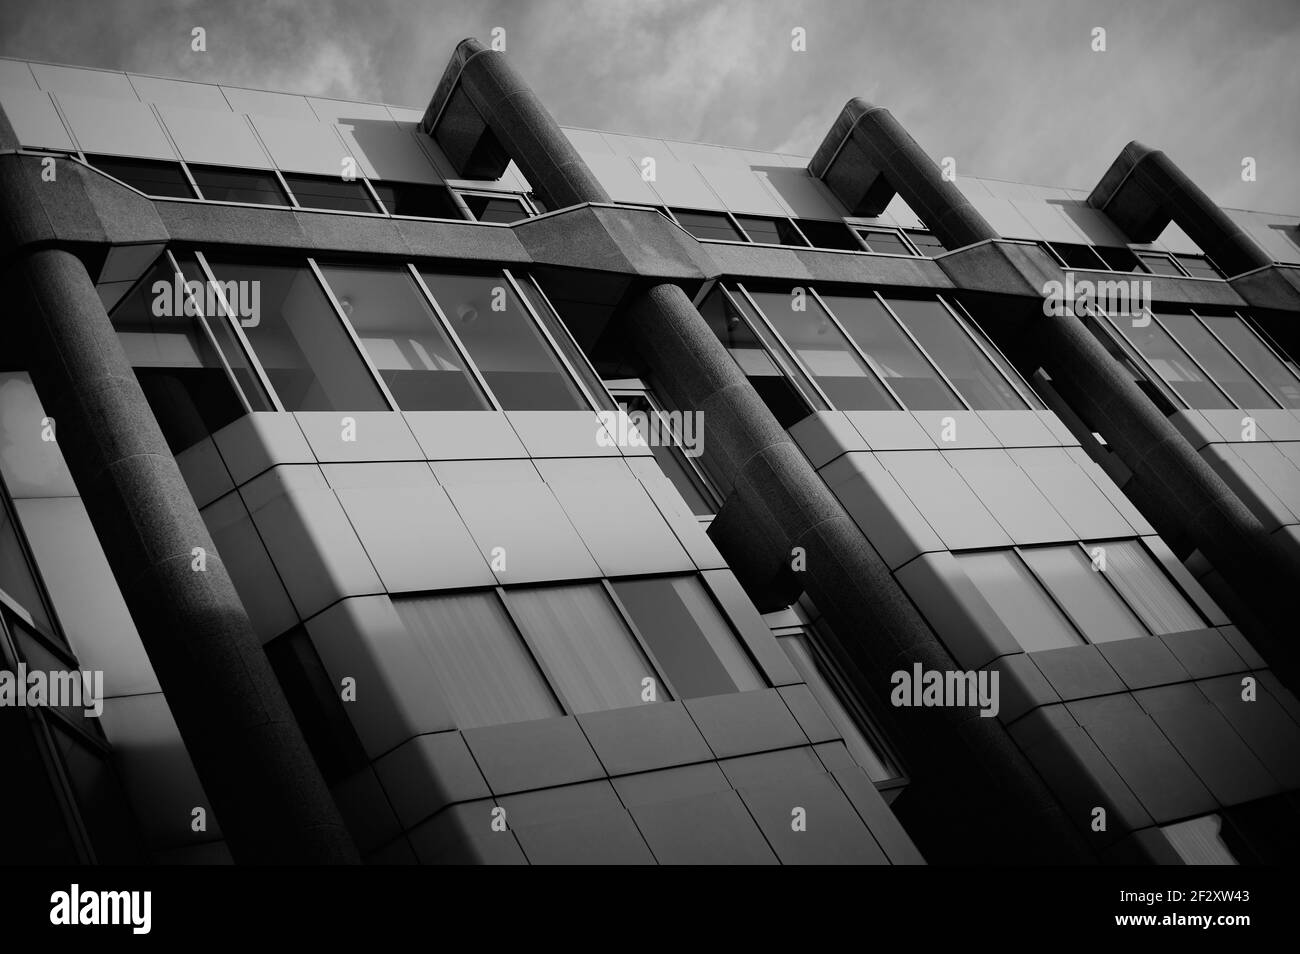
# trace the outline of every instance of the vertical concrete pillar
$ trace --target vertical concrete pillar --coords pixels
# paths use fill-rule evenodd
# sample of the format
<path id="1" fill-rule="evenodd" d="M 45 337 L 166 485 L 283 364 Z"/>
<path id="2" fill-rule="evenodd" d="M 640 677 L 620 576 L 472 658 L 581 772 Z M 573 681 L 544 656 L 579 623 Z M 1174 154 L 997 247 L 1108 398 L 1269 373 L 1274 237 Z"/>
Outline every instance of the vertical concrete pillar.
<path id="1" fill-rule="evenodd" d="M 871 708 L 888 733 L 904 747 L 913 781 L 899 812 L 915 811 L 944 834 L 921 846 L 931 860 L 959 861 L 965 851 L 1006 859 L 1031 860 L 1039 845 L 1070 853 L 1081 862 L 1092 857 L 1050 792 L 996 719 L 981 718 L 972 708 L 896 709 L 888 703 L 891 673 L 919 662 L 927 670 L 953 671 L 960 668 L 905 594 L 877 552 L 773 416 L 682 290 L 673 284 L 659 284 L 645 290 L 628 303 L 623 317 L 638 357 L 648 364 L 656 387 L 675 405 L 705 413 L 704 463 L 729 493 L 709 533 L 729 562 L 753 563 L 756 549 L 773 567 L 790 562 L 794 547 L 804 548 L 805 568 L 794 573 L 871 682 Z"/>
<path id="2" fill-rule="evenodd" d="M 44 248 L 11 261 L 2 279 L 10 301 L 9 319 L 24 342 L 30 372 L 46 411 L 55 419 L 59 443 L 205 789 L 238 862 L 284 864 L 352 863 L 358 860 L 355 847 L 288 705 L 82 262 L 68 251 Z M 206 571 L 192 569 L 194 547 L 206 551 Z"/>

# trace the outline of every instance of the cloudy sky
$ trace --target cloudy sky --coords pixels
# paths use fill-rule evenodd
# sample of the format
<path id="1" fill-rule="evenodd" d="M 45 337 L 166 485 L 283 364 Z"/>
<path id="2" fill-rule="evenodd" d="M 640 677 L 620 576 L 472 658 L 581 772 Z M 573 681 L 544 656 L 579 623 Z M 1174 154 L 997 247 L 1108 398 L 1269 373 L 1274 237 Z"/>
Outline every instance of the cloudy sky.
<path id="1" fill-rule="evenodd" d="M 644 0 L 188 0 L 0 0 L 0 55 L 424 107 L 455 43 L 466 35 L 489 41 L 493 27 L 504 27 L 508 54 L 560 123 L 615 131 L 810 154 L 846 99 L 857 94 L 889 108 L 932 156 L 955 156 L 958 173 L 1088 189 L 1130 138 L 1163 149 L 1222 206 L 1300 212 L 1300 108 L 1300 3 L 1295 0 L 896 0 L 822 0 L 811 2 Z M 190 30 L 199 25 L 207 31 L 207 53 L 190 51 Z M 1257 182 L 1240 181 L 1244 156 L 1257 159 Z M 791 30 L 806 30 L 807 52 L 791 51 Z M 1092 30 L 1106 30 L 1106 52 L 1092 51 Z"/>

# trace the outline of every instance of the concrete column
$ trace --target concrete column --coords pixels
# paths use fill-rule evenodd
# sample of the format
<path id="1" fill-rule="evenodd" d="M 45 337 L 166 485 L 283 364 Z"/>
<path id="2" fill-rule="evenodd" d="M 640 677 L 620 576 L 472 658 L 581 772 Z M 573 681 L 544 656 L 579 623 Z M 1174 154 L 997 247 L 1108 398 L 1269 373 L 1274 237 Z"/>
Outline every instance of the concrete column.
<path id="1" fill-rule="evenodd" d="M 43 249 L 10 262 L 2 281 L 10 296 L 11 321 L 25 345 L 28 365 L 44 407 L 56 422 L 59 443 L 205 789 L 237 862 L 281 864 L 356 863 L 358 855 L 251 625 L 82 262 L 67 250 Z M 206 571 L 191 569 L 194 547 L 206 550 Z"/>
<path id="2" fill-rule="evenodd" d="M 469 178 L 499 178 L 512 158 L 549 210 L 590 202 L 607 202 L 611 199 L 532 90 L 515 71 L 504 54 L 484 48 L 476 39 L 468 38 L 458 44 L 425 113 L 421 129 L 432 136 L 458 171 Z"/>
<path id="3" fill-rule="evenodd" d="M 1051 794 L 997 719 L 980 718 L 973 708 L 896 709 L 888 702 L 891 674 L 919 662 L 927 669 L 948 671 L 960 669 L 905 594 L 881 558 L 757 394 L 679 286 L 660 283 L 632 298 L 623 315 L 636 354 L 649 365 L 656 388 L 675 405 L 705 413 L 704 465 L 730 493 L 709 533 L 729 563 L 788 565 L 794 547 L 803 547 L 807 568 L 793 573 L 866 675 L 873 714 L 905 751 L 913 782 L 896 807 L 902 817 L 913 811 L 943 832 L 920 847 L 931 860 L 960 861 L 963 855 L 1031 860 L 1039 845 L 1070 851 L 1081 864 L 1093 857 Z"/>
<path id="4" fill-rule="evenodd" d="M 1088 204 L 1104 212 L 1132 242 L 1153 242 L 1172 221 L 1177 225 L 1230 276 L 1271 265 L 1272 259 L 1241 227 L 1237 225 L 1178 167 L 1162 152 L 1133 140 L 1125 146 L 1089 196 Z"/>

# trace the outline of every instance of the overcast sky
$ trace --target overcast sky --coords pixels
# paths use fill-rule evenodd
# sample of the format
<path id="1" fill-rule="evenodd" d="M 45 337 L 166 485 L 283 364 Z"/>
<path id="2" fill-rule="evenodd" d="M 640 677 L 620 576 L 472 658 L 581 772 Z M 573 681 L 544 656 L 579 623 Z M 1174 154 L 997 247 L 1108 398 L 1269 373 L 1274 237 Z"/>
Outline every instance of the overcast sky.
<path id="1" fill-rule="evenodd" d="M 424 107 L 456 41 L 473 34 L 487 43 L 495 26 L 506 29 L 507 54 L 560 123 L 601 129 L 811 155 L 843 103 L 854 94 L 889 108 L 933 157 L 955 156 L 958 173 L 1088 189 L 1131 138 L 1162 149 L 1222 206 L 1300 213 L 1300 56 L 1300 0 L 993 0 L 823 0 L 816 2 L 641 0 L 451 0 L 179 0 L 0 0 L 0 54 L 287 91 Z M 190 30 L 199 25 L 207 31 L 207 53 L 190 51 Z M 1244 156 L 1257 159 L 1257 182 L 1240 180 Z M 805 29 L 808 52 L 791 51 L 791 30 Z M 1106 52 L 1091 50 L 1093 27 L 1106 29 Z"/>

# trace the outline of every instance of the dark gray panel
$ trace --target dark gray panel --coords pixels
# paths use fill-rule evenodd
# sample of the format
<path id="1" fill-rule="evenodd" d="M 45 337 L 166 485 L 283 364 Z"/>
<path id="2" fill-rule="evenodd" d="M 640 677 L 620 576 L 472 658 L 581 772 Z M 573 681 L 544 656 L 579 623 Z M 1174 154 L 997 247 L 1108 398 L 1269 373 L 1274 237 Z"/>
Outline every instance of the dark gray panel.
<path id="1" fill-rule="evenodd" d="M 738 693 L 687 700 L 685 705 L 713 751 L 720 758 L 807 744 L 808 740 L 775 689 Z"/>
<path id="2" fill-rule="evenodd" d="M 631 809 L 637 806 L 727 791 L 732 787 L 715 761 L 619 777 L 610 780 L 624 805 Z"/>
<path id="3" fill-rule="evenodd" d="M 1186 681 L 1191 678 L 1186 670 L 1163 642 L 1156 638 L 1138 638 L 1105 642 L 1097 647 L 1105 659 L 1130 689 L 1144 689 L 1154 686 Z"/>
<path id="4" fill-rule="evenodd" d="M 494 831 L 492 827 L 494 803 L 489 799 L 450 806 L 410 832 L 409 837 L 412 846 L 421 864 L 528 864 L 511 830 Z"/>
<path id="5" fill-rule="evenodd" d="M 1120 692 L 1126 687 L 1096 646 L 1087 645 L 1032 653 L 1027 655 L 1045 676 L 1062 699 L 1069 700 Z"/>
<path id="6" fill-rule="evenodd" d="M 1257 686 L 1254 701 L 1243 700 L 1242 675 L 1232 675 L 1199 682 L 1198 686 L 1280 784 L 1289 788 L 1300 787 L 1300 728 L 1268 692 Z"/>
<path id="7" fill-rule="evenodd" d="M 604 777 L 604 770 L 573 716 L 466 730 L 463 735 L 491 788 L 497 793 L 514 792 Z"/>
<path id="8" fill-rule="evenodd" d="M 1207 678 L 1246 670 L 1246 665 L 1216 629 L 1202 629 L 1183 633 L 1160 635 L 1161 639 L 1191 676 L 1196 679 Z"/>
<path id="9" fill-rule="evenodd" d="M 653 705 L 637 706 L 580 714 L 578 721 L 609 775 L 621 775 L 707 760 L 713 757 L 710 749 L 681 702 L 667 702 Z"/>
<path id="10" fill-rule="evenodd" d="M 643 836 L 660 864 L 777 864 L 777 859 L 739 797 L 734 790 L 636 806 L 631 811 Z"/>
<path id="11" fill-rule="evenodd" d="M 403 827 L 409 828 L 452 803 L 489 797 L 490 791 L 459 732 L 443 732 L 419 736 L 402 745 L 375 763 L 375 768 L 391 803 Z"/>

